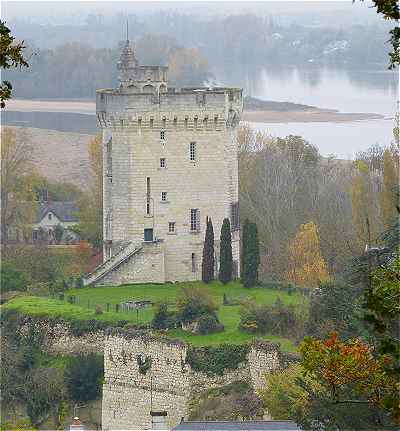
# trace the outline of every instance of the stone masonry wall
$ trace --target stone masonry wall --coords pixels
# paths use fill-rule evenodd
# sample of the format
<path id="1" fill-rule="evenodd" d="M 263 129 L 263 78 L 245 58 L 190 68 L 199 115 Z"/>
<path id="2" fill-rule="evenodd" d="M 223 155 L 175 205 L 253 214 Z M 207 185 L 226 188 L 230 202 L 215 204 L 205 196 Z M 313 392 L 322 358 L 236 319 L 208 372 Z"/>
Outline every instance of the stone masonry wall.
<path id="1" fill-rule="evenodd" d="M 115 270 L 108 273 L 97 282 L 94 283 L 95 286 L 108 285 L 119 285 L 129 283 L 165 283 L 164 246 L 162 243 L 143 243 L 142 248 L 138 253 L 131 256 L 127 261 L 123 263 Z"/>

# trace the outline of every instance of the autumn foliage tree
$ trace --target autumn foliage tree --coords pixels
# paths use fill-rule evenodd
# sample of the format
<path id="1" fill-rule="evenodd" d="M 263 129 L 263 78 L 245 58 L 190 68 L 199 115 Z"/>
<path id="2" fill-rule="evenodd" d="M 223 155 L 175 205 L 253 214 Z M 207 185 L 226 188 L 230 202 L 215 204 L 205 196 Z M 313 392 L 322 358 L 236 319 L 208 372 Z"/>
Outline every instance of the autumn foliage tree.
<path id="1" fill-rule="evenodd" d="M 395 423 L 400 420 L 399 411 L 399 395 L 400 384 L 396 378 L 385 371 L 386 365 L 393 359 L 388 355 L 376 355 L 373 346 L 358 339 L 354 339 L 348 342 L 341 341 L 336 332 L 332 332 L 328 339 L 322 340 L 311 338 L 306 338 L 300 347 L 302 359 L 301 363 L 306 372 L 314 378 L 324 387 L 325 397 L 332 404 L 366 404 L 390 412 Z M 378 416 L 376 420 L 378 425 L 384 426 L 385 418 Z M 393 399 L 398 400 L 394 404 Z"/>
<path id="2" fill-rule="evenodd" d="M 398 214 L 397 215 L 396 207 L 399 201 L 399 172 L 394 159 L 394 155 L 389 149 L 385 149 L 383 157 L 383 183 L 382 190 L 380 193 L 380 200 L 381 216 L 384 227 L 388 229 L 392 227 Z"/>
<path id="3" fill-rule="evenodd" d="M 301 225 L 294 239 L 289 244 L 289 259 L 287 277 L 289 281 L 299 286 L 312 288 L 316 287 L 322 282 L 329 281 L 329 276 L 326 264 L 320 250 L 320 244 L 317 226 L 312 222 Z"/>
<path id="4" fill-rule="evenodd" d="M 351 189 L 352 219 L 356 235 L 356 241 L 359 253 L 365 249 L 366 244 L 369 244 L 377 238 L 377 223 L 376 210 L 374 204 L 374 198 L 373 187 L 370 168 L 366 162 L 362 160 L 357 160 L 355 164 L 352 178 Z"/>
<path id="5" fill-rule="evenodd" d="M 101 135 L 96 135 L 89 143 L 88 147 L 93 179 L 88 191 L 83 193 L 78 201 L 79 219 L 80 220 L 78 228 L 82 238 L 89 241 L 92 245 L 98 248 L 102 247 L 103 235 L 103 181 L 102 142 Z"/>

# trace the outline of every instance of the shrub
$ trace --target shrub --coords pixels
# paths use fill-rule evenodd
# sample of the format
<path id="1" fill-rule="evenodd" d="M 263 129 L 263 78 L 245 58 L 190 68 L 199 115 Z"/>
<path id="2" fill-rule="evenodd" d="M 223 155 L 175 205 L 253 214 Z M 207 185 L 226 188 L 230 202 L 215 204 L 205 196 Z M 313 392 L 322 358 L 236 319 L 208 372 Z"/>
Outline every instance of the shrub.
<path id="1" fill-rule="evenodd" d="M 214 314 L 207 314 L 209 315 L 204 315 L 199 318 L 198 321 L 197 331 L 198 333 L 203 335 L 218 332 L 220 332 L 224 330 L 224 326 L 220 323 L 216 315 Z"/>
<path id="2" fill-rule="evenodd" d="M 159 330 L 164 329 L 171 328 L 175 326 L 175 319 L 173 313 L 168 313 L 168 304 L 164 302 L 159 302 L 156 306 L 155 314 L 151 323 L 151 328 Z"/>
<path id="3" fill-rule="evenodd" d="M 192 322 L 197 318 L 204 315 L 214 314 L 218 308 L 215 303 L 211 295 L 204 289 L 193 287 L 183 288 L 177 299 L 177 313 L 179 320 L 185 323 Z"/>
<path id="4" fill-rule="evenodd" d="M 291 305 L 285 306 L 279 297 L 273 306 L 259 305 L 252 301 L 248 301 L 243 304 L 240 312 L 241 320 L 239 326 L 240 329 L 247 332 L 258 333 L 264 333 L 268 332 L 274 335 L 285 336 L 289 336 L 293 335 L 297 324 L 297 320 L 294 307 Z"/>
<path id="5" fill-rule="evenodd" d="M 103 309 L 101 305 L 100 304 L 96 304 L 95 309 L 95 315 L 99 315 L 103 314 Z"/>
<path id="6" fill-rule="evenodd" d="M 191 367 L 194 370 L 205 373 L 208 375 L 222 375 L 226 369 L 237 369 L 240 363 L 244 362 L 249 351 L 249 346 L 246 344 L 241 345 L 225 344 L 215 346 L 195 347 L 190 347 L 187 354 L 186 361 Z"/>
<path id="7" fill-rule="evenodd" d="M 65 371 L 65 379 L 69 398 L 77 402 L 85 402 L 96 399 L 101 395 L 101 391 L 103 375 L 103 357 L 99 355 L 91 354 L 85 356 L 81 355 L 73 358 L 71 360 L 67 365 Z"/>
<path id="8" fill-rule="evenodd" d="M 1 292 L 14 291 L 25 291 L 30 280 L 28 274 L 22 271 L 17 270 L 15 266 L 10 263 L 3 263 L 1 266 Z"/>

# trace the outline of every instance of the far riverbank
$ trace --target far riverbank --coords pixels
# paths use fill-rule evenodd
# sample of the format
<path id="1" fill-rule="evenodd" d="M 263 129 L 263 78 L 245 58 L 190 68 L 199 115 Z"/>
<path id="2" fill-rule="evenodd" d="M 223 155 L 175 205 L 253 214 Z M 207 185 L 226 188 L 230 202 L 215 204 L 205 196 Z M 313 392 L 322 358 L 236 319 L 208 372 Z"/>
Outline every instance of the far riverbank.
<path id="1" fill-rule="evenodd" d="M 317 107 L 297 104 L 286 102 L 278 102 L 262 101 L 258 99 L 252 99 L 250 100 L 246 98 L 242 120 L 251 122 L 270 123 L 289 123 L 332 122 L 350 122 L 364 120 L 370 120 L 383 119 L 384 115 L 373 113 L 344 113 L 331 109 L 322 109 Z M 72 113 L 90 115 L 95 115 L 95 102 L 91 101 L 45 100 L 35 100 L 13 99 L 7 102 L 6 108 L 8 111 L 23 112 L 57 112 Z"/>

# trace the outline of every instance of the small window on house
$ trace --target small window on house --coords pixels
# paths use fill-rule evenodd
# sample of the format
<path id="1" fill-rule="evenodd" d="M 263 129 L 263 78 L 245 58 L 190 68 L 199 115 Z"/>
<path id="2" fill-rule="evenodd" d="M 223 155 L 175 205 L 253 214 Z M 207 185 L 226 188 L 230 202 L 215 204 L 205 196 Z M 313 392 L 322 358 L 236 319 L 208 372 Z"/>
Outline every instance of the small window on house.
<path id="1" fill-rule="evenodd" d="M 52 220 L 52 215 L 50 212 L 48 215 L 48 220 Z"/>
<path id="2" fill-rule="evenodd" d="M 199 232 L 200 230 L 200 210 L 198 209 L 191 209 L 190 216 L 190 228 L 191 232 Z"/>
<path id="3" fill-rule="evenodd" d="M 165 168 L 166 166 L 166 159 L 164 158 L 160 158 L 160 166 L 161 168 Z"/>
<path id="4" fill-rule="evenodd" d="M 161 199 L 163 202 L 167 201 L 167 192 L 161 192 Z"/>
<path id="5" fill-rule="evenodd" d="M 197 128 L 198 124 L 198 118 L 196 117 L 194 117 L 194 128 Z"/>
<path id="6" fill-rule="evenodd" d="M 160 133 L 160 140 L 165 140 L 165 130 L 161 130 Z"/>
<path id="7" fill-rule="evenodd" d="M 33 241 L 37 241 L 38 239 L 38 232 L 37 230 L 33 230 L 32 233 L 32 239 Z"/>
<path id="8" fill-rule="evenodd" d="M 191 263 L 192 271 L 193 273 L 197 272 L 197 268 L 196 255 L 197 254 L 193 253 L 191 255 Z"/>
<path id="9" fill-rule="evenodd" d="M 184 124 L 185 129 L 189 128 L 188 127 L 188 117 L 185 117 Z"/>
<path id="10" fill-rule="evenodd" d="M 190 145 L 190 161 L 196 161 L 196 142 L 191 142 Z"/>
<path id="11" fill-rule="evenodd" d="M 177 117 L 174 117 L 173 122 L 174 127 L 177 127 L 177 123 L 178 121 Z"/>
<path id="12" fill-rule="evenodd" d="M 168 228 L 168 232 L 171 233 L 175 233 L 175 222 L 169 222 Z"/>
<path id="13" fill-rule="evenodd" d="M 150 128 L 153 128 L 154 124 L 154 119 L 152 118 L 150 118 Z"/>

